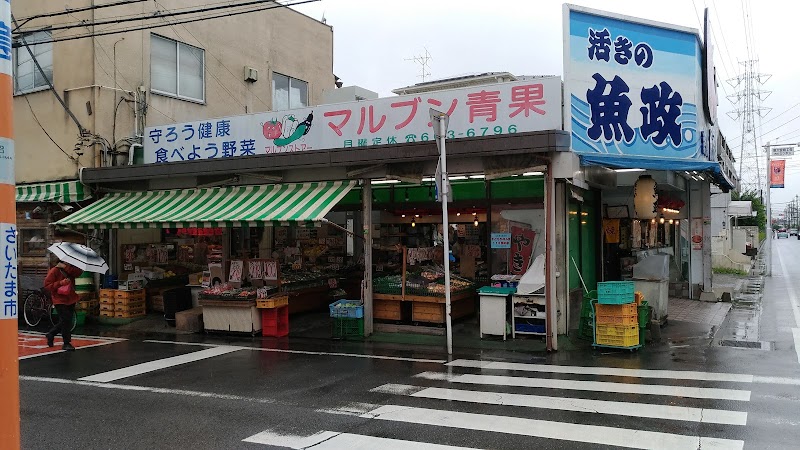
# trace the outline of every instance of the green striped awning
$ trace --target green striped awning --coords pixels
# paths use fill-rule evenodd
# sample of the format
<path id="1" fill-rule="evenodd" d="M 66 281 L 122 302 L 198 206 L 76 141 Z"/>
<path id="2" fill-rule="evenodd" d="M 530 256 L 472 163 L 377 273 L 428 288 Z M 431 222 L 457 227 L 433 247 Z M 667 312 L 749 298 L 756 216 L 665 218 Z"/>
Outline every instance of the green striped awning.
<path id="1" fill-rule="evenodd" d="M 161 191 L 151 191 L 110 194 L 91 205 L 55 223 L 76 228 L 118 228 L 131 229 L 154 228 L 183 228 L 253 226 L 263 226 L 282 221 L 319 221 L 356 185 L 355 181 L 305 183 L 184 189 Z"/>
<path id="2" fill-rule="evenodd" d="M 91 198 L 91 190 L 78 181 L 61 181 L 55 182 L 38 184 L 20 185 L 16 185 L 16 202 L 46 202 L 67 203 L 83 201 Z"/>

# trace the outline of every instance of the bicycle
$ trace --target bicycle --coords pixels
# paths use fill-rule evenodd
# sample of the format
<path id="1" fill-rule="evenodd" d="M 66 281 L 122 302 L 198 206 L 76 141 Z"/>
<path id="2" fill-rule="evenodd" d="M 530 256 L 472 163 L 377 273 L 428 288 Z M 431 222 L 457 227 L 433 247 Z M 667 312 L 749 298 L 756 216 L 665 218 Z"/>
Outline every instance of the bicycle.
<path id="1" fill-rule="evenodd" d="M 43 287 L 36 289 L 26 289 L 23 287 L 24 290 L 29 292 L 23 303 L 23 317 L 27 325 L 34 327 L 38 326 L 44 316 L 48 315 L 53 326 L 58 322 L 56 310 L 47 291 Z M 77 325 L 77 314 L 73 313 L 71 330 L 75 329 Z M 21 278 L 21 286 L 26 283 Z"/>

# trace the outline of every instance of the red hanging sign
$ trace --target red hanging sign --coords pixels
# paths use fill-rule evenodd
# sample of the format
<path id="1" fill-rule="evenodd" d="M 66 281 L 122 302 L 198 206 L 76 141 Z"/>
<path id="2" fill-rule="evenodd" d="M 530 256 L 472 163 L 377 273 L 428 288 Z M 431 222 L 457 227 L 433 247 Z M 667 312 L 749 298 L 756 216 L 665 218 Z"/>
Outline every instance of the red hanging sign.
<path id="1" fill-rule="evenodd" d="M 785 160 L 771 160 L 770 175 L 770 188 L 784 188 L 785 168 Z"/>
<path id="2" fill-rule="evenodd" d="M 529 266 L 533 250 L 535 239 L 535 231 L 528 229 L 512 226 L 511 229 L 512 239 L 511 250 L 510 273 L 516 275 L 521 275 L 525 273 Z"/>

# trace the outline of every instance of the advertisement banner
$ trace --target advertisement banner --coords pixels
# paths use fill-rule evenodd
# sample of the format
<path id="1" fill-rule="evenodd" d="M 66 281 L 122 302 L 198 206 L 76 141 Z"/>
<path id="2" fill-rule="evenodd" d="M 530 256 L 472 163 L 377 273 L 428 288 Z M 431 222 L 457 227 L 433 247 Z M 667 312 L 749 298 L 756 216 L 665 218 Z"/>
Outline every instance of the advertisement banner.
<path id="1" fill-rule="evenodd" d="M 511 228 L 512 239 L 511 252 L 511 261 L 510 273 L 514 275 L 523 275 L 527 270 L 529 266 L 535 242 L 535 234 L 534 230 L 513 226 Z"/>
<path id="2" fill-rule="evenodd" d="M 622 156 L 637 156 L 705 161 L 713 160 L 709 143 L 701 144 L 704 124 L 698 123 L 698 108 L 702 101 L 702 50 L 696 34 L 693 30 L 570 5 L 564 5 L 564 61 L 565 129 L 570 132 L 573 151 L 581 153 Z"/>
<path id="3" fill-rule="evenodd" d="M 691 232 L 692 250 L 703 250 L 703 230 L 704 220 L 701 218 L 693 218 L 691 221 Z"/>
<path id="4" fill-rule="evenodd" d="M 291 110 L 270 112 L 150 127 L 144 130 L 144 160 L 146 164 L 236 157 L 328 149 L 391 145 L 435 140 L 429 113 L 431 107 L 450 115 L 447 140 L 562 129 L 561 82 L 560 77 L 543 77 L 530 80 L 354 102 L 331 104 Z"/>
<path id="5" fill-rule="evenodd" d="M 772 160 L 770 169 L 770 188 L 784 188 L 785 178 L 785 160 Z"/>
<path id="6" fill-rule="evenodd" d="M 492 249 L 507 249 L 511 248 L 512 237 L 511 233 L 491 233 L 491 245 L 490 243 Z"/>

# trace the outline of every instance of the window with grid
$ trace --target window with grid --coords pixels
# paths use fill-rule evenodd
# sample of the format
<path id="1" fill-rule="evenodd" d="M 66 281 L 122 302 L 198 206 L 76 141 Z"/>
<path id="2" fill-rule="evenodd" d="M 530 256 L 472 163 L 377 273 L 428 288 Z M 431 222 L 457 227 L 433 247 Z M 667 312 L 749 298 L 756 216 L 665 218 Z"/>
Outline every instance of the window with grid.
<path id="1" fill-rule="evenodd" d="M 204 50 L 187 44 L 152 34 L 151 39 L 151 88 L 153 92 L 160 94 L 174 96 L 179 98 L 201 102 L 205 102 L 204 69 Z"/>
<path id="2" fill-rule="evenodd" d="M 282 110 L 301 108 L 308 106 L 308 84 L 307 82 L 274 72 L 272 77 L 273 91 L 273 110 L 277 111 Z"/>
<path id="3" fill-rule="evenodd" d="M 51 33 L 47 31 L 42 31 L 24 35 L 24 40 L 28 47 L 21 45 L 13 50 L 14 68 L 14 94 L 23 94 L 49 88 L 49 83 L 53 82 L 53 45 L 51 41 Z M 32 52 L 43 71 L 38 69 L 30 53 Z M 17 39 L 18 44 L 22 44 L 22 39 Z"/>

